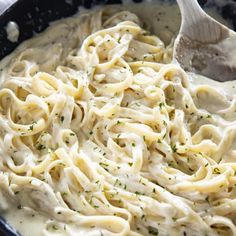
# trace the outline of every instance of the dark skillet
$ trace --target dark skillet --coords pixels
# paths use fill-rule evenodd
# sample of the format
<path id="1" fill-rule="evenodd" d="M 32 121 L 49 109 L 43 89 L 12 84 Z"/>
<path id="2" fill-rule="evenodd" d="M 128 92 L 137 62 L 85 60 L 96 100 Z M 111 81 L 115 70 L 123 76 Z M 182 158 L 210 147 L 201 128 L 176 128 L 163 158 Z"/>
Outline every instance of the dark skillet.
<path id="1" fill-rule="evenodd" d="M 49 24 L 49 22 L 65 17 L 70 16 L 74 14 L 78 11 L 78 6 L 83 6 L 87 8 L 90 8 L 95 5 L 102 4 L 121 4 L 123 0 L 0 0 L 0 59 L 7 55 L 11 52 L 23 41 L 33 36 L 33 34 L 38 33 L 44 30 Z M 232 0 L 222 7 L 217 6 L 217 9 L 224 18 L 232 22 L 234 30 L 236 30 L 236 0 Z M 18 25 L 20 29 L 20 35 L 19 39 L 17 43 L 13 43 L 8 40 L 5 28 L 9 21 L 15 21 Z M 5 223 L 4 219 L 0 217 L 0 236 L 19 236 L 14 229 Z M 216 2 L 224 3 L 227 0 L 199 0 L 199 2 L 202 6 L 204 5 L 208 6 L 212 5 Z M 132 0 L 141 4 L 142 0 Z M 176 2 L 173 0 L 169 0 L 171 2 Z M 167 2 L 168 0 L 162 0 Z M 30 225 L 29 230 L 30 232 Z"/>

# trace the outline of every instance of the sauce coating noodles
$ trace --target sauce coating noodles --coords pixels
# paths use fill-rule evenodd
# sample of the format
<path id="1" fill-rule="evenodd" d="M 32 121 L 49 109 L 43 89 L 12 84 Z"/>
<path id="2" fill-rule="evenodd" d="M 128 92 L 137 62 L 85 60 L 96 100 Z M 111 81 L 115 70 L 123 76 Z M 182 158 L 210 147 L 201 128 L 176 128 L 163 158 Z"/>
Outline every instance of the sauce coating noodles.
<path id="1" fill-rule="evenodd" d="M 42 223 L 38 235 L 82 235 L 97 236 L 179 235 L 236 235 L 235 217 L 236 213 L 236 177 L 235 112 L 236 96 L 225 92 L 220 83 L 214 82 L 199 84 L 192 83 L 200 76 L 188 74 L 176 64 L 172 63 L 172 44 L 166 47 L 160 39 L 144 30 L 140 19 L 133 13 L 126 11 L 114 12 L 101 10 L 60 21 L 52 26 L 45 32 L 23 44 L 9 57 L 2 61 L 0 100 L 0 212 L 4 215 L 13 208 L 15 214 L 25 214 L 27 221 L 22 220 L 22 224 L 29 224 L 30 218 L 39 217 Z"/>

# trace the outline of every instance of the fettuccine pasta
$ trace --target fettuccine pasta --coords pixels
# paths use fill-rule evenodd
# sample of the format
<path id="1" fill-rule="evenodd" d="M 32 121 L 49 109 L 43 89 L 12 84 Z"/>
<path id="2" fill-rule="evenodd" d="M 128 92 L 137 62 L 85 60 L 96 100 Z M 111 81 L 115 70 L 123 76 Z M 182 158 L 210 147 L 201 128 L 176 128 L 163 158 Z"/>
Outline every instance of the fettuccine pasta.
<path id="1" fill-rule="evenodd" d="M 198 79 L 197 75 L 188 74 L 172 61 L 172 43 L 168 47 L 157 37 L 144 30 L 141 20 L 129 11 L 110 12 L 105 9 L 66 19 L 54 24 L 45 32 L 22 44 L 12 55 L 1 62 L 0 116 L 0 214 L 7 217 L 7 212 L 13 208 L 15 214 L 26 214 L 28 219 L 40 216 L 42 220 L 38 235 L 50 236 L 55 235 L 124 236 L 159 235 L 236 235 L 236 175 L 236 153 L 235 96 L 225 93 L 223 89 L 206 83 L 196 85 L 192 82 Z M 23 219 L 21 224 L 27 224 L 30 230 L 30 222 Z"/>

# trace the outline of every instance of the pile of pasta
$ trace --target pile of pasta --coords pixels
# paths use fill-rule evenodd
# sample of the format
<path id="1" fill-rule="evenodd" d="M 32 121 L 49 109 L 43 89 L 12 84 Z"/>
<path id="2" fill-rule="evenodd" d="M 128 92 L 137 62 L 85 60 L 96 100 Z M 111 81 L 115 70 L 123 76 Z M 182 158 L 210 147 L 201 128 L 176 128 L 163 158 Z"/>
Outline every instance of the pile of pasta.
<path id="1" fill-rule="evenodd" d="M 132 236 L 147 235 L 236 235 L 236 198 L 235 186 L 236 182 L 235 119 L 235 99 L 209 85 L 194 85 L 191 80 L 191 76 L 172 61 L 172 45 L 166 47 L 160 39 L 144 30 L 138 16 L 126 11 L 111 13 L 105 10 L 101 10 L 65 19 L 54 24 L 45 32 L 22 44 L 12 55 L 1 62 L 0 117 L 0 189 L 2 195 L 6 197 L 6 205 L 0 203 L 3 214 L 12 203 L 18 211 L 31 211 L 48 217 L 41 235 L 127 235 Z"/>

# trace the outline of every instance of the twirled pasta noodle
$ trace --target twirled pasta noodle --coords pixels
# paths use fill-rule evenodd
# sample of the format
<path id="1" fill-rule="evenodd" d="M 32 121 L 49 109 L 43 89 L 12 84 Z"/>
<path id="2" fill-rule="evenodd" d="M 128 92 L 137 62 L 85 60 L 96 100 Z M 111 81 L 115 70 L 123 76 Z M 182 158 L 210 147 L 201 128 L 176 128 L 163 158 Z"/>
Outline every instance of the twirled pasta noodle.
<path id="1" fill-rule="evenodd" d="M 165 47 L 158 37 L 150 35 L 141 28 L 140 20 L 132 13 L 125 11 L 118 12 L 111 17 L 105 9 L 88 14 L 59 21 L 42 34 L 21 45 L 13 55 L 2 61 L 0 101 L 0 182 L 2 199 L 8 199 L 0 203 L 3 216 L 13 204 L 17 212 L 28 211 L 43 215 L 48 219 L 38 235 L 118 235 L 122 236 L 157 235 L 236 235 L 236 217 L 235 186 L 236 182 L 235 117 L 235 96 L 230 97 L 212 85 L 192 85 L 191 75 L 187 74 L 177 65 L 172 62 L 172 47 Z"/>

